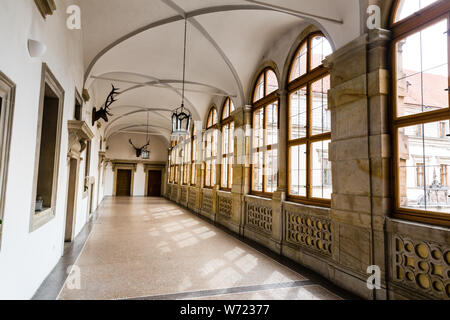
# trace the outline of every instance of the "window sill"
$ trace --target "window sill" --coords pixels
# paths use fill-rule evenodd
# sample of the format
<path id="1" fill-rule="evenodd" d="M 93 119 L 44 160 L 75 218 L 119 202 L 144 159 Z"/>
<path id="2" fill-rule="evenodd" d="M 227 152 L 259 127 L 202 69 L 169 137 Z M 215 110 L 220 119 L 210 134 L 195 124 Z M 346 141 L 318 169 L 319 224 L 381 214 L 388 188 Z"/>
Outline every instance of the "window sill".
<path id="1" fill-rule="evenodd" d="M 286 197 L 288 198 L 284 201 L 286 202 L 301 205 L 312 207 L 327 208 L 331 208 L 331 200 L 308 199 L 304 199 L 291 197 Z"/>
<path id="2" fill-rule="evenodd" d="M 55 217 L 53 208 L 46 208 L 46 209 L 39 212 L 34 212 L 31 218 L 30 232 L 33 232 L 37 230 L 49 222 Z"/>

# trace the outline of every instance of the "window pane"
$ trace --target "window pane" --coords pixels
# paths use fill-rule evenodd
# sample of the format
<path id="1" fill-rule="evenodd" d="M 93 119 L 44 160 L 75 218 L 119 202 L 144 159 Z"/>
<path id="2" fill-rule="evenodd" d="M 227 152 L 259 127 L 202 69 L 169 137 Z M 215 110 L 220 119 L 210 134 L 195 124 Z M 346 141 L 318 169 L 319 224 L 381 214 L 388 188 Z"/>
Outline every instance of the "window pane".
<path id="1" fill-rule="evenodd" d="M 450 206 L 448 186 L 447 166 L 450 165 L 450 138 L 446 136 L 441 138 L 440 129 L 441 122 L 433 122 L 421 125 L 421 135 L 418 136 L 417 125 L 401 128 L 398 131 L 399 190 L 400 206 L 404 208 L 416 209 L 429 211 L 450 213 Z"/>
<path id="2" fill-rule="evenodd" d="M 235 111 L 235 107 L 233 102 L 230 98 L 229 100 L 230 104 L 230 108 L 231 112 Z"/>
<path id="3" fill-rule="evenodd" d="M 289 123 L 290 127 L 290 132 L 289 139 L 292 140 L 300 138 L 306 137 L 307 108 L 307 96 L 306 87 L 298 91 L 291 94 L 290 97 Z"/>
<path id="4" fill-rule="evenodd" d="M 192 185 L 196 184 L 196 166 L 194 163 L 191 167 L 191 183 Z"/>
<path id="5" fill-rule="evenodd" d="M 329 160 L 329 146 L 330 140 L 325 140 L 327 141 L 322 141 L 311 144 L 312 168 L 312 197 L 315 198 L 327 199 L 331 199 L 332 187 L 332 181 L 331 164 Z"/>
<path id="6" fill-rule="evenodd" d="M 222 153 L 223 155 L 228 153 L 229 147 L 229 129 L 228 125 L 225 125 L 222 129 Z"/>
<path id="7" fill-rule="evenodd" d="M 229 171 L 228 184 L 229 182 L 228 188 L 231 188 L 233 183 L 233 156 L 230 156 L 228 159 Z"/>
<path id="8" fill-rule="evenodd" d="M 216 184 L 216 161 L 214 158 L 212 161 L 211 175 L 212 177 L 212 182 L 211 186 L 215 186 Z"/>
<path id="9" fill-rule="evenodd" d="M 312 94 L 312 124 L 311 129 L 312 135 L 322 134 L 331 131 L 331 113 L 328 107 L 328 91 L 330 88 L 330 75 L 318 81 L 311 84 L 311 88 Z"/>
<path id="10" fill-rule="evenodd" d="M 209 187 L 211 186 L 211 160 L 207 160 L 206 162 L 205 175 L 205 185 Z"/>
<path id="11" fill-rule="evenodd" d="M 253 148 L 262 147 L 264 144 L 264 133 L 263 129 L 264 117 L 264 109 L 262 108 L 254 112 L 253 134 Z"/>
<path id="12" fill-rule="evenodd" d="M 278 82 L 277 78 L 275 74 L 272 70 L 268 70 L 270 71 L 267 71 L 267 95 L 278 90 Z"/>
<path id="13" fill-rule="evenodd" d="M 307 70 L 307 45 L 308 44 L 304 43 L 298 52 L 293 62 L 289 81 L 292 81 L 296 79 L 305 74 L 306 74 Z"/>
<path id="14" fill-rule="evenodd" d="M 329 55 L 332 53 L 332 49 L 330 44 L 326 38 L 322 36 L 317 36 L 312 39 L 311 48 L 311 69 L 313 69 L 321 65 L 323 60 Z"/>
<path id="15" fill-rule="evenodd" d="M 264 96 L 264 73 L 263 73 L 258 80 L 255 89 L 253 102 L 255 102 L 263 98 Z"/>
<path id="16" fill-rule="evenodd" d="M 399 3 L 394 21 L 397 22 L 404 19 L 408 17 L 414 13 L 428 6 L 433 3 L 434 3 L 440 0 L 401 0 Z"/>
<path id="17" fill-rule="evenodd" d="M 404 116 L 426 112 L 446 108 L 449 106 L 448 83 L 448 53 L 447 18 L 398 42 L 396 46 L 397 56 L 397 116 Z"/>
<path id="18" fill-rule="evenodd" d="M 278 151 L 277 149 L 273 149 L 271 150 L 266 152 L 265 167 L 265 184 L 266 188 L 265 192 L 271 193 L 276 191 L 277 190 L 278 166 Z"/>
<path id="19" fill-rule="evenodd" d="M 266 135 L 267 133 L 266 141 L 267 145 L 273 145 L 278 143 L 278 110 L 276 102 L 275 104 L 268 105 L 266 108 Z"/>
<path id="20" fill-rule="evenodd" d="M 262 192 L 263 190 L 263 152 L 254 152 L 253 154 L 253 158 L 252 185 L 252 190 Z"/>
<path id="21" fill-rule="evenodd" d="M 233 154 L 234 152 L 234 123 L 233 121 L 230 125 L 229 136 L 229 149 L 228 153 L 230 154 Z"/>
<path id="22" fill-rule="evenodd" d="M 290 194 L 294 196 L 301 196 L 306 197 L 306 145 L 299 145 L 301 146 L 290 147 L 290 157 L 289 180 L 289 184 Z"/>
<path id="23" fill-rule="evenodd" d="M 222 161 L 222 173 L 221 184 L 222 188 L 228 188 L 228 158 L 226 157 L 224 157 Z"/>

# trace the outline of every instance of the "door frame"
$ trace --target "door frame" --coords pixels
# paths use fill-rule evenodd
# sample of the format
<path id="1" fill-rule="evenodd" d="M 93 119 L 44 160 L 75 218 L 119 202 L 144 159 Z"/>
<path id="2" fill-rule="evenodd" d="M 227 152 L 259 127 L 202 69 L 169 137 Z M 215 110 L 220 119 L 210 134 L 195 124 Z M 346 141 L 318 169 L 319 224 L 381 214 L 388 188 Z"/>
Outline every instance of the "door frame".
<path id="1" fill-rule="evenodd" d="M 130 197 L 133 197 L 134 193 L 134 178 L 136 170 L 136 164 L 118 163 L 114 163 L 113 165 L 114 177 L 113 192 L 113 196 L 117 196 L 117 178 L 118 170 L 130 170 L 131 172 L 131 176 Z"/>
<path id="2" fill-rule="evenodd" d="M 145 179 L 145 197 L 148 197 L 148 189 L 149 171 L 160 171 L 161 173 L 161 197 L 164 193 L 165 169 L 165 164 L 144 164 L 144 169 L 146 178 Z"/>

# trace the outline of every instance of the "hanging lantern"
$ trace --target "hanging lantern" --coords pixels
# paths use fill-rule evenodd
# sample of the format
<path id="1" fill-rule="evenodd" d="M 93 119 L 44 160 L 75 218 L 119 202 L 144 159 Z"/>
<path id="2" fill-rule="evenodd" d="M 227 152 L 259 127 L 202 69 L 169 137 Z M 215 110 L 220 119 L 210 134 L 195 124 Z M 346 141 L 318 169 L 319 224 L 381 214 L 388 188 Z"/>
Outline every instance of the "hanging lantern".
<path id="1" fill-rule="evenodd" d="M 143 160 L 147 160 L 150 159 L 150 152 L 146 147 L 142 152 L 142 158 Z"/>
<path id="2" fill-rule="evenodd" d="M 182 105 L 181 107 L 173 111 L 172 118 L 172 134 L 175 135 L 185 135 L 189 134 L 190 126 L 192 117 L 191 112 Z"/>
<path id="3" fill-rule="evenodd" d="M 172 135 L 188 135 L 189 133 L 192 116 L 190 111 L 184 107 L 185 98 L 186 66 L 186 58 L 187 36 L 187 21 L 185 18 L 184 39 L 184 47 L 183 66 L 183 70 L 182 93 L 182 98 L 181 107 L 173 111 L 172 116 Z"/>

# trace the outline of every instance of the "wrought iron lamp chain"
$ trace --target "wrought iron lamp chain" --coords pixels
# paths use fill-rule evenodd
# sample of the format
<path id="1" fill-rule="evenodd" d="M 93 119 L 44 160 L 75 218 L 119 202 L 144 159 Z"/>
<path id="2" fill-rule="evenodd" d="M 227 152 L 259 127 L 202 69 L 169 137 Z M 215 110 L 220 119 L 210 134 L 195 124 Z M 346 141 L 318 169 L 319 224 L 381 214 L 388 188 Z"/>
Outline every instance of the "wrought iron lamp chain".
<path id="1" fill-rule="evenodd" d="M 187 18 L 185 18 L 185 22 L 184 39 L 184 46 L 183 65 L 183 73 L 182 92 L 182 107 L 184 107 L 185 93 L 185 87 L 186 69 L 186 60 L 187 42 Z"/>

